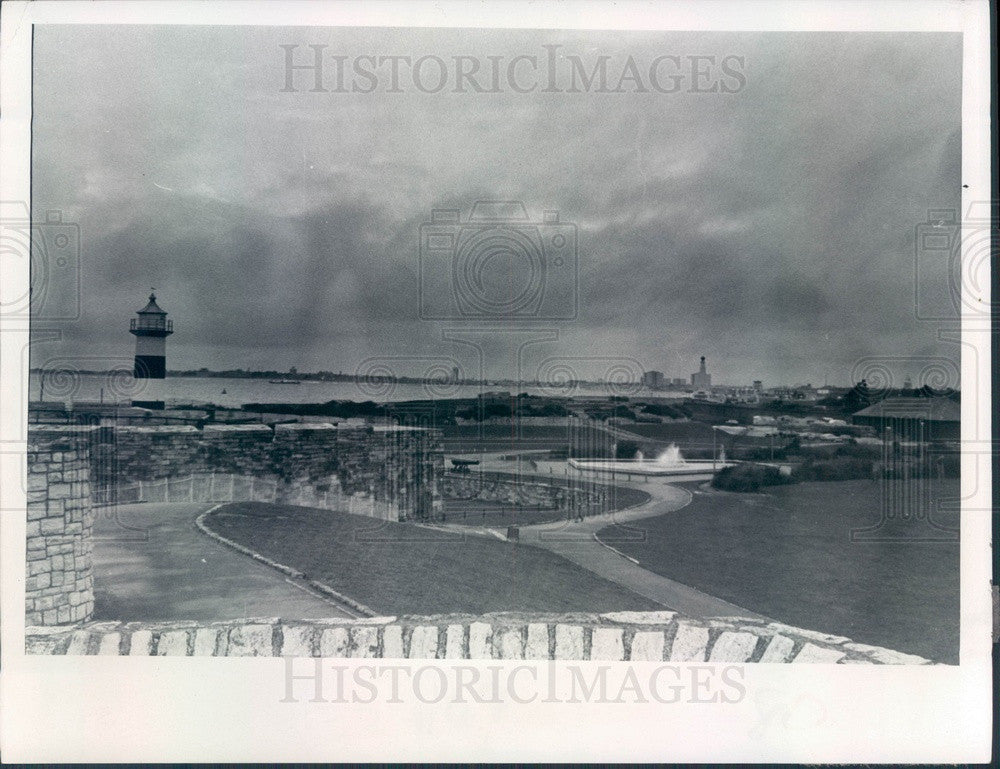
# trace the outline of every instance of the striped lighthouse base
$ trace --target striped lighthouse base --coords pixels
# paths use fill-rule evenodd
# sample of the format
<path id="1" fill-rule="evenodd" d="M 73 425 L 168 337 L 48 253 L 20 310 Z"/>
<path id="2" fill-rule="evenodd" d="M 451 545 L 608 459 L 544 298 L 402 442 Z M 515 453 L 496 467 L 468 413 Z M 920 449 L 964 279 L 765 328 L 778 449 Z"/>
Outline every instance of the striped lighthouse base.
<path id="1" fill-rule="evenodd" d="M 166 400 L 165 356 L 136 355 L 134 365 L 134 375 L 136 379 L 136 398 L 131 402 L 131 406 L 153 409 L 164 409 Z"/>
<path id="2" fill-rule="evenodd" d="M 163 379 L 166 375 L 166 364 L 165 355 L 157 355 L 137 354 L 134 359 L 134 375 L 136 379 Z"/>

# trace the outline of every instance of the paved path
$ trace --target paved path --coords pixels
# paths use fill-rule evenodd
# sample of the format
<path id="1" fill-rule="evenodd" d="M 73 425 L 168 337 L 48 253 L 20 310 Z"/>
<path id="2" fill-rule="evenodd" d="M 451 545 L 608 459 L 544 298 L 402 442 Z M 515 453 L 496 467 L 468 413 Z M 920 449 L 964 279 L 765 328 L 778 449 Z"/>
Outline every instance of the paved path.
<path id="1" fill-rule="evenodd" d="M 206 503 L 167 504 L 149 503 L 96 509 L 94 553 L 95 620 L 185 620 L 208 621 L 254 617 L 281 617 L 285 619 L 308 619 L 350 616 L 345 610 L 298 586 L 279 572 L 225 546 L 195 529 L 194 519 L 214 505 Z"/>
<path id="2" fill-rule="evenodd" d="M 550 550 L 608 580 L 672 609 L 692 617 L 733 616 L 763 619 L 761 615 L 647 570 L 633 560 L 611 549 L 616 538 L 627 539 L 644 536 L 640 520 L 677 511 L 691 501 L 691 492 L 654 477 L 627 481 L 618 476 L 614 483 L 645 491 L 653 497 L 647 502 L 632 508 L 578 521 L 563 521 L 520 527 L 519 541 Z M 520 471 L 523 476 L 560 477 L 565 472 L 566 463 L 536 460 L 531 472 L 525 472 L 526 466 L 504 461 L 499 453 L 478 455 L 484 470 Z M 616 535 L 605 537 L 606 545 L 596 538 L 596 532 L 615 523 L 622 526 Z"/>

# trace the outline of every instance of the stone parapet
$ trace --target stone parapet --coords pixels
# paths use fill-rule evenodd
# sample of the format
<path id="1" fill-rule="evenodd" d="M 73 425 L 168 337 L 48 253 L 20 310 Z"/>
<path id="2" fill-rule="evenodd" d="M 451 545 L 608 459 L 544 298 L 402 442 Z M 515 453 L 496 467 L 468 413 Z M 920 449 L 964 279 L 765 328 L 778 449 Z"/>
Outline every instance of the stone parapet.
<path id="1" fill-rule="evenodd" d="M 257 424 L 189 426 L 104 426 L 91 437 L 91 476 L 96 504 L 143 502 L 252 499 L 280 502 L 304 499 L 298 504 L 343 505 L 346 512 L 396 519 L 432 517 L 440 512 L 439 480 L 443 467 L 440 431 L 403 426 L 337 425 L 321 422 L 279 424 L 273 428 Z M 230 482 L 226 492 L 220 476 L 243 479 Z M 206 485 L 204 478 L 215 479 Z"/>
<path id="2" fill-rule="evenodd" d="M 846 638 L 778 624 L 731 617 L 693 620 L 669 611 L 592 614 L 563 614 L 494 613 L 480 616 L 450 615 L 369 618 L 360 620 L 289 620 L 258 618 L 210 623 L 179 622 L 159 623 L 90 623 L 71 628 L 27 627 L 26 648 L 27 653 L 61 655 L 330 657 L 335 658 L 544 660 L 582 660 L 664 662 L 875 664 L 930 664 L 930 660 L 884 648 L 854 643 Z"/>

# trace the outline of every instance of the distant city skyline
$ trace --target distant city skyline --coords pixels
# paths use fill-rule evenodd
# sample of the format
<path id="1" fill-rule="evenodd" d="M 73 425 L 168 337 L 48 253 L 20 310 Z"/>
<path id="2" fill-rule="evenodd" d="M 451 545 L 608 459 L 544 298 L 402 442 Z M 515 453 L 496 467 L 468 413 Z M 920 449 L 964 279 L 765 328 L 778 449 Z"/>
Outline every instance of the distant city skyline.
<path id="1" fill-rule="evenodd" d="M 411 374 L 428 365 L 483 371 L 486 378 L 517 378 L 519 348 L 522 379 L 559 367 L 593 380 L 612 370 L 662 371 L 668 379 L 689 378 L 704 354 L 714 383 L 847 384 L 867 363 L 900 382 L 958 358 L 958 344 L 939 339 L 937 326 L 917 320 L 913 300 L 915 228 L 931 210 L 960 207 L 961 35 L 941 33 L 634 33 L 476 30 L 474 37 L 488 51 L 509 57 L 557 43 L 570 55 L 599 51 L 616 59 L 697 54 L 744 57 L 746 85 L 734 93 L 367 93 L 284 93 L 284 44 L 324 44 L 344 56 L 405 50 L 451 58 L 471 43 L 469 31 L 443 30 L 40 26 L 35 29 L 33 215 L 56 209 L 81 228 L 80 319 L 35 323 L 40 333 L 32 365 L 71 359 L 131 360 L 130 321 L 153 285 L 176 330 L 166 346 L 168 369 L 226 368 L 354 371 L 377 364 Z M 475 200 L 522 200 L 533 223 L 551 210 L 576 228 L 578 240 L 578 314 L 573 320 L 503 323 L 421 320 L 419 231 L 435 209 L 459 208 L 464 222 Z M 941 264 L 920 279 L 946 280 L 947 265 Z M 843 57 L 866 66 L 837 67 Z"/>

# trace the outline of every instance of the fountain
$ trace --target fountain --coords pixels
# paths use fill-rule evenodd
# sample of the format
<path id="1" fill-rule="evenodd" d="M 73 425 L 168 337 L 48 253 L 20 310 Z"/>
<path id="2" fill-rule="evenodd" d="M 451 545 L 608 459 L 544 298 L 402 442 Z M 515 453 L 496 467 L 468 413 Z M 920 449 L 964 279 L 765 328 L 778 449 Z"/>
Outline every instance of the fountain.
<path id="1" fill-rule="evenodd" d="M 655 457 L 651 459 L 646 458 L 641 450 L 636 452 L 634 459 L 592 460 L 570 458 L 567 463 L 572 467 L 581 471 L 603 474 L 658 476 L 710 476 L 714 472 L 735 463 L 725 461 L 725 454 L 715 460 L 689 460 L 684 458 L 678 446 L 672 443 Z"/>

